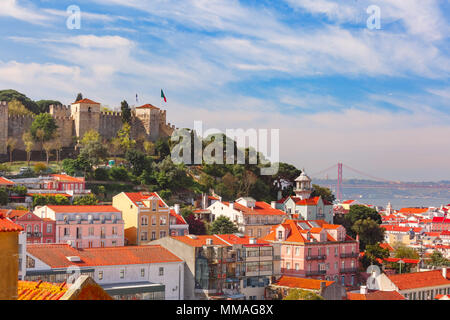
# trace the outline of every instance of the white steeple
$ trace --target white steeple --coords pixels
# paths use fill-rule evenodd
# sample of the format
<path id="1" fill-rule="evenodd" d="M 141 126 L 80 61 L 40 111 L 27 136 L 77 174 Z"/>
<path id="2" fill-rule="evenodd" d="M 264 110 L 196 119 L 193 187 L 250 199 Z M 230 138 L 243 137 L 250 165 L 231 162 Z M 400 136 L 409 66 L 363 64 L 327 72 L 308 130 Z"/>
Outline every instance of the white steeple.
<path id="1" fill-rule="evenodd" d="M 309 198 L 312 192 L 311 183 L 312 180 L 306 174 L 304 169 L 303 168 L 301 175 L 297 178 L 295 179 L 296 187 L 294 190 L 296 196 L 302 200 L 307 199 Z"/>

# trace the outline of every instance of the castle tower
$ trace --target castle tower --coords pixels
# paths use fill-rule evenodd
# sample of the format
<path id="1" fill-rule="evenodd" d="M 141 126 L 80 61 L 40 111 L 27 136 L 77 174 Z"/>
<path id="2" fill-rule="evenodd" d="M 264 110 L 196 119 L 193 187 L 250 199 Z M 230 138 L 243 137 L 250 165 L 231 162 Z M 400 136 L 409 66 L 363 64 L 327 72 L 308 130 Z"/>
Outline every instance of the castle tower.
<path id="1" fill-rule="evenodd" d="M 147 104 L 136 108 L 136 116 L 139 121 L 145 130 L 146 135 L 149 140 L 156 141 L 160 136 L 160 127 L 161 117 L 163 113 L 160 108 L 154 106 L 150 104 Z M 165 119 L 165 113 L 164 116 Z"/>
<path id="2" fill-rule="evenodd" d="M 74 120 L 75 130 L 75 135 L 81 139 L 87 131 L 94 130 L 98 132 L 100 125 L 100 103 L 95 102 L 89 99 L 83 99 L 76 102 L 71 105 L 71 115 Z"/>
<path id="3" fill-rule="evenodd" d="M 8 103 L 3 101 L 0 101 L 0 155 L 5 154 L 7 154 L 7 145 L 6 147 L 8 136 Z"/>
<path id="4" fill-rule="evenodd" d="M 301 171 L 303 171 L 301 175 L 297 178 L 295 179 L 296 187 L 294 190 L 296 196 L 302 200 L 307 199 L 309 198 L 312 192 L 311 183 L 312 180 L 307 176 L 304 170 Z"/>

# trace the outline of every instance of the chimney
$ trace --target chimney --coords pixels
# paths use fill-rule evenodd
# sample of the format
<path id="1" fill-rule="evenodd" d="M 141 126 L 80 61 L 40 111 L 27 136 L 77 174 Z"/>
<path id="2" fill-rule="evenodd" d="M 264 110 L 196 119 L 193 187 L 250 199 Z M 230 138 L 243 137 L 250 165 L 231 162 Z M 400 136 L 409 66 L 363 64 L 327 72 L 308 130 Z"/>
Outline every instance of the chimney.
<path id="1" fill-rule="evenodd" d="M 447 269 L 448 268 L 444 267 L 442 269 L 442 276 L 445 278 L 447 278 Z"/>
<path id="2" fill-rule="evenodd" d="M 367 286 L 361 286 L 360 289 L 360 294 L 367 294 L 368 292 Z"/>
<path id="3" fill-rule="evenodd" d="M 276 201 L 271 201 L 271 207 L 274 209 L 276 209 Z"/>
<path id="4" fill-rule="evenodd" d="M 176 214 L 180 214 L 180 204 L 175 204 L 174 206 L 174 210 Z"/>

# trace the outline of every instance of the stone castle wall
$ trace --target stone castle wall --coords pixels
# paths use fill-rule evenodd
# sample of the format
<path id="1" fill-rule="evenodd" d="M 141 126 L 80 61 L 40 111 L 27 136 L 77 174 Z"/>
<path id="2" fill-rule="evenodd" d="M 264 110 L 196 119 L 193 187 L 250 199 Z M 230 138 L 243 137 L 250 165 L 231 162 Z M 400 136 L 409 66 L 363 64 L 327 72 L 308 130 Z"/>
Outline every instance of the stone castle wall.
<path id="1" fill-rule="evenodd" d="M 58 135 L 63 147 L 70 147 L 74 146 L 77 134 L 76 129 L 77 124 L 80 126 L 79 131 L 84 133 L 90 130 L 97 130 L 104 139 L 111 139 L 117 136 L 117 132 L 122 128 L 121 112 L 74 112 L 71 107 L 58 105 L 50 105 L 49 112 L 54 118 L 58 127 Z M 161 137 L 169 137 L 175 129 L 175 126 L 166 123 L 166 110 L 153 110 L 147 114 L 132 115 L 131 130 L 131 137 L 135 139 L 143 138 L 147 140 L 155 141 Z M 0 155 L 7 153 L 6 140 L 10 137 L 14 137 L 17 141 L 16 150 L 25 150 L 25 148 L 22 137 L 25 132 L 29 131 L 34 117 L 26 116 L 12 116 L 8 115 L 8 104 L 5 102 L 0 102 Z M 37 142 L 32 150 L 37 151 L 42 147 Z"/>

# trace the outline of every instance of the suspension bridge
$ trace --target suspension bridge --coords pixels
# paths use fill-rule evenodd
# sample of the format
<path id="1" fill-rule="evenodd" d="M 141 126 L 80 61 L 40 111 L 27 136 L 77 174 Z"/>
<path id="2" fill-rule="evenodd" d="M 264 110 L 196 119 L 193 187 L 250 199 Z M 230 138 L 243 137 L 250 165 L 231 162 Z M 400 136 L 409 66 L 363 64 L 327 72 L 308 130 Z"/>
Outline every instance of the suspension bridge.
<path id="1" fill-rule="evenodd" d="M 337 171 L 337 177 L 335 186 L 336 192 L 336 197 L 338 200 L 342 200 L 342 191 L 344 188 L 363 189 L 385 189 L 389 188 L 406 189 L 431 189 L 450 190 L 450 184 L 438 183 L 411 183 L 380 178 L 351 167 L 342 163 L 337 163 L 330 167 L 310 175 L 311 179 L 320 179 L 333 180 L 328 178 L 328 173 Z M 361 183 L 352 184 L 346 183 L 343 179 L 343 173 L 344 169 L 370 180 L 371 180 L 377 183 L 367 183 L 369 184 Z"/>

